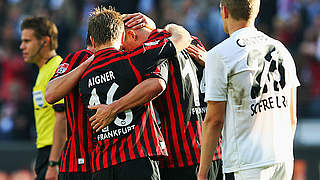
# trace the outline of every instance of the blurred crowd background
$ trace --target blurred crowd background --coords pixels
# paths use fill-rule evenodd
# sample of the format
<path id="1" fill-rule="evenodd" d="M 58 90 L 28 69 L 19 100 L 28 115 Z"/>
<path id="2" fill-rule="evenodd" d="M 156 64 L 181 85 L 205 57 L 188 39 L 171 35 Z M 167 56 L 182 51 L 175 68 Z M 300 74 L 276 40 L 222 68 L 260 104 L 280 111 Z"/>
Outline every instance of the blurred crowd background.
<path id="1" fill-rule="evenodd" d="M 32 15 L 40 15 L 47 16 L 56 23 L 59 31 L 59 43 L 58 54 L 64 58 L 68 53 L 84 48 L 87 28 L 87 21 L 90 10 L 100 5 L 113 6 L 122 13 L 142 12 L 152 18 L 160 29 L 171 22 L 183 25 L 194 35 L 199 37 L 208 50 L 223 40 L 227 37 L 223 30 L 219 7 L 219 0 L 0 0 L 0 145 L 6 142 L 12 142 L 27 141 L 34 144 L 35 132 L 31 92 L 38 70 L 36 66 L 24 63 L 19 47 L 20 43 L 20 24 L 25 17 Z M 260 13 L 255 26 L 260 30 L 283 42 L 294 57 L 301 86 L 298 91 L 298 114 L 299 120 L 309 118 L 320 118 L 320 0 L 261 0 Z M 12 174 L 11 179 L 21 175 L 27 179 L 26 171 L 20 170 L 15 173 L 0 172 L 0 180 Z"/>

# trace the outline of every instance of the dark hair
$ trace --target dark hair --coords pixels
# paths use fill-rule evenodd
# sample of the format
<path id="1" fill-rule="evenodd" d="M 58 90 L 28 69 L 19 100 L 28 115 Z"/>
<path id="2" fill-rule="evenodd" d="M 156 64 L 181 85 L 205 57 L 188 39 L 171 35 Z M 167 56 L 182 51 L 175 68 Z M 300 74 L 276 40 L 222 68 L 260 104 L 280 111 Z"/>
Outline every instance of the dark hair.
<path id="1" fill-rule="evenodd" d="M 25 29 L 30 29 L 34 30 L 34 36 L 39 40 L 46 36 L 48 36 L 50 39 L 50 49 L 52 50 L 56 50 L 58 47 L 58 30 L 55 24 L 47 18 L 45 17 L 39 17 L 31 16 L 33 17 L 28 17 L 23 20 L 21 27 L 21 31 Z"/>
<path id="2" fill-rule="evenodd" d="M 88 25 L 88 34 L 93 37 L 94 40 L 97 46 L 104 44 L 108 42 L 113 42 L 121 37 L 122 34 L 121 34 L 124 30 L 124 24 L 122 19 L 120 13 L 115 11 L 112 7 L 106 8 L 102 6 L 101 7 L 95 8 L 93 12 L 90 13 L 90 15 Z"/>
<path id="3" fill-rule="evenodd" d="M 225 6 L 228 10 L 232 17 L 237 20 L 248 20 L 253 17 L 254 17 L 258 14 L 259 8 L 260 0 L 220 0 L 221 5 Z"/>
<path id="4" fill-rule="evenodd" d="M 87 31 L 86 42 L 86 46 L 92 46 L 92 44 L 90 39 L 90 35 Z"/>

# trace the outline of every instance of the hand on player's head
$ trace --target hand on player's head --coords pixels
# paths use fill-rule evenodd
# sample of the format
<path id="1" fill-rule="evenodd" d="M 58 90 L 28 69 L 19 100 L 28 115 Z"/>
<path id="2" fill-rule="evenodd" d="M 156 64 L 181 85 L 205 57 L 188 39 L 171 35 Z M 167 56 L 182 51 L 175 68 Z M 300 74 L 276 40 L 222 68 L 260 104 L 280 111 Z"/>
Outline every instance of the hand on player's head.
<path id="1" fill-rule="evenodd" d="M 156 26 L 152 19 L 151 19 L 145 15 L 141 13 L 134 13 L 132 14 L 123 14 L 122 16 L 124 23 L 125 21 L 125 26 L 137 30 L 135 29 L 139 29 L 145 27 L 151 30 L 156 29 Z"/>

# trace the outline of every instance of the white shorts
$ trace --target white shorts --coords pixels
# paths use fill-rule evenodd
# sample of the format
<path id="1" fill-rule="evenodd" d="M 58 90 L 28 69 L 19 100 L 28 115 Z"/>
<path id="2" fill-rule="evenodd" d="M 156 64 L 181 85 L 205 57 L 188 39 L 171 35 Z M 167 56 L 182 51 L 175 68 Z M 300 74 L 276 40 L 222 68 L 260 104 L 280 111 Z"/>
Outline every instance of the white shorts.
<path id="1" fill-rule="evenodd" d="M 290 180 L 292 179 L 293 169 L 293 161 L 289 161 L 291 162 L 285 162 L 263 167 L 256 168 L 238 171 L 227 175 L 224 175 L 224 180 Z M 233 178 L 232 176 L 233 173 Z"/>

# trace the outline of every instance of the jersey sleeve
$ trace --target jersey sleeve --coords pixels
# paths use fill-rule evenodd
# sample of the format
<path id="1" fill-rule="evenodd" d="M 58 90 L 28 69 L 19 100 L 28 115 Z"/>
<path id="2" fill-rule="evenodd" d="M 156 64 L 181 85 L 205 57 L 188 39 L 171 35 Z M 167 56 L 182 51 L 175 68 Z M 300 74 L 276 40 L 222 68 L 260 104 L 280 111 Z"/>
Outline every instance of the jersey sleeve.
<path id="1" fill-rule="evenodd" d="M 159 65 L 154 68 L 151 72 L 146 74 L 144 78 L 144 79 L 153 78 L 160 78 L 164 80 L 166 84 L 168 80 L 169 67 L 168 69 L 168 60 L 167 60 L 163 62 Z"/>
<path id="2" fill-rule="evenodd" d="M 204 79 L 205 79 L 205 102 L 212 101 L 226 101 L 227 99 L 227 69 L 221 58 L 215 53 L 211 51 L 212 52 L 209 51 L 208 55 L 207 55 Z"/>
<path id="3" fill-rule="evenodd" d="M 176 54 L 176 50 L 172 42 L 168 39 L 169 35 L 167 33 L 163 32 L 153 32 L 149 37 L 147 41 L 146 41 L 128 54 L 133 64 L 139 71 L 143 76 L 149 72 L 150 72 L 150 69 L 153 69 L 160 64 L 165 61 L 166 61 L 167 58 L 172 57 Z"/>
<path id="4" fill-rule="evenodd" d="M 83 62 L 89 58 L 93 53 L 87 50 L 82 50 L 80 51 L 71 53 L 61 62 L 52 78 L 50 80 L 56 79 L 56 78 L 61 76 L 71 71 L 77 67 Z"/>

